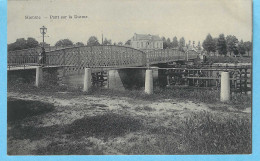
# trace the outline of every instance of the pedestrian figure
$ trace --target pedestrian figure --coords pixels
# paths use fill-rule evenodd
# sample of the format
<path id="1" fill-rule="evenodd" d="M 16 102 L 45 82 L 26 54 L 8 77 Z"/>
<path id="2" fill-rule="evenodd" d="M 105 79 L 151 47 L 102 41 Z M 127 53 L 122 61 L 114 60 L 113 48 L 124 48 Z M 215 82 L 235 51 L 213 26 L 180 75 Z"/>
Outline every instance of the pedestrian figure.
<path id="1" fill-rule="evenodd" d="M 46 55 L 45 50 L 42 46 L 42 52 L 40 54 L 39 61 L 39 65 L 40 63 L 43 67 L 46 63 Z"/>

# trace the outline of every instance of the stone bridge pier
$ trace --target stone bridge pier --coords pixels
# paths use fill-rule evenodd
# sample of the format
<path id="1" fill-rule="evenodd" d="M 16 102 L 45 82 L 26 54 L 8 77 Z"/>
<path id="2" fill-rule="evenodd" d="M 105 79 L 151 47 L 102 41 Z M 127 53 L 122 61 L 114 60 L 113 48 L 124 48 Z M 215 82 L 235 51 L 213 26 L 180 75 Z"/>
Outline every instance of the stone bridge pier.
<path id="1" fill-rule="evenodd" d="M 108 87 L 109 89 L 120 90 L 133 89 L 137 89 L 144 88 L 145 84 L 146 70 L 148 69 L 142 68 L 128 68 L 124 69 L 117 69 L 109 70 L 108 73 Z M 150 70 L 152 70 L 153 82 L 153 84 L 157 84 L 158 80 L 158 67 L 151 67 Z"/>

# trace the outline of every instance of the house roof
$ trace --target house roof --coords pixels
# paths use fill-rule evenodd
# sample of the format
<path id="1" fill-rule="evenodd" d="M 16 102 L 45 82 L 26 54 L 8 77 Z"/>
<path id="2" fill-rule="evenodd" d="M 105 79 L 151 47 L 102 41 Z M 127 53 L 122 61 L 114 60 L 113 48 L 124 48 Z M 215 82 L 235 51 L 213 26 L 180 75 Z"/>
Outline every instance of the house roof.
<path id="1" fill-rule="evenodd" d="M 135 40 L 148 40 L 159 41 L 163 40 L 157 35 L 143 34 L 135 34 L 134 39 Z"/>

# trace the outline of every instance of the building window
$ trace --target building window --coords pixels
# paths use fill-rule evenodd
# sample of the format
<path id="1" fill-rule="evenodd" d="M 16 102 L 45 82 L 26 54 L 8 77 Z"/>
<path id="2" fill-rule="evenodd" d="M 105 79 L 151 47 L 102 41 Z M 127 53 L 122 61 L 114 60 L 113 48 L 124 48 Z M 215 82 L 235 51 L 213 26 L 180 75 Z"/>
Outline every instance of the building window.
<path id="1" fill-rule="evenodd" d="M 139 48 L 139 42 L 137 42 L 137 48 Z"/>

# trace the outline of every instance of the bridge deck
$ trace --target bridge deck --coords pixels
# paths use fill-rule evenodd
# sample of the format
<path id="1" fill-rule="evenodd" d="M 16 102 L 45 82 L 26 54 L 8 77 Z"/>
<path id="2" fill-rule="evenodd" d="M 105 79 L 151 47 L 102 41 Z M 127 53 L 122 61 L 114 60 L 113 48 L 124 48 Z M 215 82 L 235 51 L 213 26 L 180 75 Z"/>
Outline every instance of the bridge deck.
<path id="1" fill-rule="evenodd" d="M 41 65 L 27 65 L 23 66 L 15 66 L 11 67 L 9 66 L 7 70 L 10 71 L 25 70 L 33 70 L 40 66 Z M 71 65 L 49 65 L 47 66 L 43 66 L 43 68 L 54 68 L 67 67 L 71 67 Z"/>

